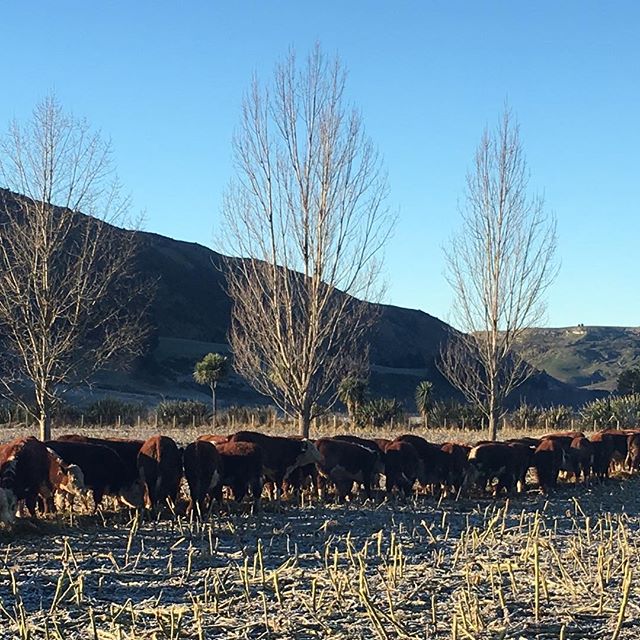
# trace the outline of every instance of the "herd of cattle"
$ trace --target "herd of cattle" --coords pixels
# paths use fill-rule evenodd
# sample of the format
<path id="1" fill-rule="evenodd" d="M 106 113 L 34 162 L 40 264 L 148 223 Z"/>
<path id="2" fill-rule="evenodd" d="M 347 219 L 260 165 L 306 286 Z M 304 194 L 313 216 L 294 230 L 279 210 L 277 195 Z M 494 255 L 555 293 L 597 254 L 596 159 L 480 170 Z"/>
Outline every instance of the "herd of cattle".
<path id="1" fill-rule="evenodd" d="M 533 467 L 540 489 L 545 492 L 555 487 L 561 472 L 576 482 L 589 482 L 589 478 L 606 479 L 616 463 L 634 471 L 640 469 L 640 430 L 605 430 L 587 437 L 581 432 L 552 433 L 541 438 L 526 437 L 500 442 L 481 441 L 472 446 L 456 443 L 434 444 L 412 433 L 394 439 L 368 439 L 353 435 L 325 437 L 315 441 L 296 437 L 271 436 L 251 431 L 240 431 L 230 436 L 203 435 L 183 449 L 167 436 L 154 436 L 145 441 L 68 435 L 44 442 L 30 436 L 0 446 L 0 521 L 11 524 L 24 505 L 32 516 L 55 510 L 54 496 L 59 493 L 71 500 L 91 490 L 95 510 L 105 495 L 112 495 L 133 508 L 154 508 L 166 502 L 177 506 L 183 476 L 188 486 L 190 500 L 187 509 L 199 516 L 207 513 L 215 501 L 221 502 L 225 486 L 239 502 L 249 494 L 257 503 L 265 485 L 279 499 L 283 492 L 313 491 L 319 498 L 331 491 L 339 502 L 345 500 L 357 486 L 369 499 L 378 487 L 382 476 L 387 495 L 407 495 L 417 487 L 441 496 L 474 490 L 493 493 L 525 491 L 527 471 Z"/>

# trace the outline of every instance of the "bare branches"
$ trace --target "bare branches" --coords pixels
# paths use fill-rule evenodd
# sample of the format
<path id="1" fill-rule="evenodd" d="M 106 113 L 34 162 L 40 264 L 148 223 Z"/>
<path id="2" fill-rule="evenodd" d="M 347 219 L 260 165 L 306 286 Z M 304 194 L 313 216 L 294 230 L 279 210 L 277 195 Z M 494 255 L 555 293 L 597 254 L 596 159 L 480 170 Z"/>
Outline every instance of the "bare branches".
<path id="1" fill-rule="evenodd" d="M 141 315 L 147 302 L 140 297 L 141 286 L 132 270 L 136 247 L 135 238 L 111 225 L 127 223 L 128 201 L 120 196 L 119 186 L 112 173 L 109 147 L 83 123 L 65 114 L 54 98 L 47 98 L 36 107 L 31 122 L 24 128 L 14 122 L 0 146 L 0 180 L 10 191 L 0 191 L 0 332 L 4 348 L 0 357 L 1 381 L 5 395 L 25 401 L 20 387 L 32 386 L 42 437 L 48 437 L 50 413 L 62 386 L 82 381 L 110 361 L 137 353 L 145 333 Z"/>
<path id="2" fill-rule="evenodd" d="M 442 349 L 441 367 L 444 374 L 470 401 L 482 408 L 489 421 L 491 437 L 495 439 L 496 417 L 507 395 L 531 375 L 532 370 L 515 352 L 516 343 L 522 332 L 540 322 L 545 312 L 545 293 L 555 277 L 556 223 L 545 211 L 543 198 L 528 193 L 529 175 L 519 136 L 519 128 L 507 108 L 496 132 L 485 131 L 476 153 L 474 170 L 468 174 L 464 206 L 461 211 L 464 226 L 445 252 L 448 280 L 454 292 L 453 322 L 465 335 L 457 335 Z"/>
<path id="3" fill-rule="evenodd" d="M 306 432 L 317 403 L 333 404 L 338 380 L 365 346 L 365 336 L 373 320 L 366 306 L 357 299 L 377 300 L 381 293 L 378 283 L 380 252 L 390 232 L 392 220 L 384 204 L 387 187 L 377 152 L 365 135 L 359 113 L 344 104 L 345 74 L 338 61 L 328 61 L 317 46 L 300 71 L 293 53 L 276 69 L 272 86 L 263 89 L 256 79 L 244 101 L 240 131 L 233 141 L 237 176 L 227 192 L 224 205 L 224 251 L 245 259 L 229 263 L 227 271 L 228 288 L 234 304 L 230 338 L 237 368 L 261 392 L 271 396 L 284 410 L 299 417 Z"/>

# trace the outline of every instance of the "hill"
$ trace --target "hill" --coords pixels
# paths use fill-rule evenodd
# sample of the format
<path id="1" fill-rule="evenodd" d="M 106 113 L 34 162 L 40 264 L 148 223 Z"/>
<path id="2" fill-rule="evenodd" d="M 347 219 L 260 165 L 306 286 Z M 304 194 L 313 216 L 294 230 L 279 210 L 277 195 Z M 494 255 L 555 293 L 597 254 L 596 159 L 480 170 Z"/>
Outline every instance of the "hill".
<path id="1" fill-rule="evenodd" d="M 224 279 L 221 269 L 223 256 L 199 244 L 179 241 L 153 233 L 138 232 L 139 249 L 135 266 L 144 281 L 153 282 L 155 290 L 150 315 L 151 332 L 144 355 L 137 360 L 129 372 L 105 371 L 98 375 L 91 386 L 73 397 L 79 402 L 107 394 L 131 396 L 151 404 L 163 399 L 191 397 L 208 400 L 208 393 L 194 383 L 191 376 L 195 362 L 209 351 L 228 351 L 226 340 L 231 308 L 231 303 L 224 289 Z M 413 395 L 419 380 L 428 379 L 434 383 L 434 397 L 439 398 L 457 397 L 457 393 L 437 370 L 436 361 L 440 346 L 452 329 L 445 322 L 424 312 L 390 305 L 378 305 L 378 321 L 371 335 L 370 359 L 371 363 L 370 387 L 373 395 L 393 396 L 401 400 L 409 411 L 414 409 Z M 565 403 L 578 405 L 593 395 L 541 372 L 536 375 L 511 398 L 511 404 L 518 404 L 521 398 L 535 404 Z M 241 404 L 265 402 L 239 376 L 233 375 L 221 385 L 219 396 L 223 404 Z M 0 189 L 2 198 L 16 198 L 15 194 Z M 131 231 L 119 230 L 123 237 Z"/>
<path id="2" fill-rule="evenodd" d="M 153 305 L 154 337 L 149 356 L 143 360 L 136 370 L 136 376 L 142 383 L 146 380 L 161 388 L 169 382 L 175 386 L 172 395 L 192 395 L 202 393 L 191 379 L 194 362 L 210 351 L 228 351 L 226 340 L 231 304 L 224 288 L 221 255 L 201 245 L 179 241 L 151 233 L 141 233 L 141 248 L 138 267 L 145 276 L 157 278 L 157 294 Z M 419 380 L 428 379 L 434 383 L 435 398 L 460 397 L 437 369 L 436 361 L 441 344 L 452 328 L 444 322 L 422 311 L 387 305 L 379 305 L 379 319 L 372 334 L 370 354 L 371 366 L 370 386 L 373 394 L 398 397 L 410 411 L 414 408 L 413 396 Z M 540 372 L 514 394 L 510 404 L 518 404 L 522 398 L 533 404 L 567 403 L 579 404 L 591 398 L 592 394 Z M 219 397 L 231 403 L 264 401 L 238 377 L 232 377 L 223 387 Z"/>
<path id="3" fill-rule="evenodd" d="M 582 388 L 613 391 L 616 387 L 618 375 L 625 369 L 635 366 L 640 366 L 640 327 L 610 327 L 578 325 L 574 327 L 558 328 L 541 328 L 528 331 L 521 341 L 522 353 L 533 365 L 554 377 L 569 384 Z"/>

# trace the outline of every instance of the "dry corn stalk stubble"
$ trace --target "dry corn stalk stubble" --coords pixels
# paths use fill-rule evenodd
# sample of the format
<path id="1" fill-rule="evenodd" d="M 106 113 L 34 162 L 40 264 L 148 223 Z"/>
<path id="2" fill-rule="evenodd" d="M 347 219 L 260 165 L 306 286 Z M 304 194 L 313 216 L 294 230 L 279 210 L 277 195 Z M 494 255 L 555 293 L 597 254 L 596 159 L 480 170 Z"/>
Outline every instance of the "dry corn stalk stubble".
<path id="1" fill-rule="evenodd" d="M 1 638 L 136 638 L 290 637 L 399 638 L 530 638 L 634 637 L 631 624 L 639 619 L 638 590 L 633 571 L 639 553 L 634 539 L 638 528 L 638 479 L 594 487 L 587 492 L 566 487 L 547 499 L 535 494 L 509 501 L 476 500 L 442 501 L 421 497 L 405 505 L 352 504 L 341 507 L 313 504 L 302 509 L 290 504 L 283 510 L 268 507 L 253 515 L 232 507 L 203 524 L 176 519 L 128 520 L 123 511 L 100 519 L 78 516 L 70 527 L 68 514 L 40 524 L 38 535 L 24 523 L 19 531 L 6 533 L 0 581 L 0 616 L 5 620 Z"/>

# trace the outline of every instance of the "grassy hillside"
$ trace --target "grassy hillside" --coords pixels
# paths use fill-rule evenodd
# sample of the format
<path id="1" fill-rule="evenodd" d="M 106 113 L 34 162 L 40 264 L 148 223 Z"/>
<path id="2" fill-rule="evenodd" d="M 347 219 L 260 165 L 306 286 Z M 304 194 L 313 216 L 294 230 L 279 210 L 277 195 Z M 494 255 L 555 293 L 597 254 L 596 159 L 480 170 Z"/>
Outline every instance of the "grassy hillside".
<path id="1" fill-rule="evenodd" d="M 522 341 L 522 353 L 532 364 L 558 379 L 573 385 L 593 389 L 615 390 L 618 375 L 626 368 L 640 365 L 640 328 L 581 326 L 576 327 L 541 329 L 535 329 L 528 332 Z"/>

